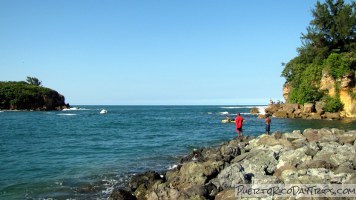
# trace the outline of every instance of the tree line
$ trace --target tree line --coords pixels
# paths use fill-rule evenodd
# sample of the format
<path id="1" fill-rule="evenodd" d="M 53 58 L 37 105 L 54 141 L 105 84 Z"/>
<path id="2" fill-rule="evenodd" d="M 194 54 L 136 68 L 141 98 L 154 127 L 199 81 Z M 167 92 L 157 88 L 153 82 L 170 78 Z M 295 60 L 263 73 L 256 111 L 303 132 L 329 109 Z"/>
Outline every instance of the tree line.
<path id="1" fill-rule="evenodd" d="M 334 112 L 338 111 L 343 108 L 338 95 L 332 97 L 328 96 L 326 92 L 319 90 L 322 73 L 326 72 L 336 80 L 340 79 L 343 76 L 349 74 L 355 75 L 356 63 L 356 17 L 355 13 L 356 7 L 356 3 L 352 2 L 348 4 L 341 0 L 327 0 L 323 3 L 317 1 L 315 7 L 312 11 L 313 18 L 307 28 L 307 32 L 302 34 L 301 38 L 302 42 L 302 46 L 297 49 L 298 55 L 287 63 L 281 63 L 284 67 L 281 76 L 285 78 L 287 83 L 291 88 L 290 94 L 288 99 L 289 103 L 297 103 L 302 104 L 309 102 L 324 101 L 328 110 Z M 350 92 L 354 99 L 356 95 L 351 90 Z M 339 85 L 335 85 L 336 90 L 340 89 Z M 336 84 L 340 84 L 338 81 Z"/>

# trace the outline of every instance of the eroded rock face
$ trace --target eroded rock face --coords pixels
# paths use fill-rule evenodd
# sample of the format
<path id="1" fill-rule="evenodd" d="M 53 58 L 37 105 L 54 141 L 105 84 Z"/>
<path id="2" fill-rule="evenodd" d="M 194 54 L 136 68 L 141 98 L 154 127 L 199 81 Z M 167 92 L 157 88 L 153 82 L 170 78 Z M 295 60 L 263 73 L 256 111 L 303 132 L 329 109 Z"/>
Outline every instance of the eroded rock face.
<path id="1" fill-rule="evenodd" d="M 149 172 L 134 176 L 130 183 L 132 196 L 123 190 L 115 190 L 109 199 L 119 199 L 124 196 L 130 199 L 223 199 L 235 199 L 235 187 L 241 184 L 310 184 L 314 183 L 329 184 L 356 184 L 356 141 L 356 131 L 346 131 L 335 129 L 324 128 L 322 129 L 307 129 L 302 132 L 297 130 L 290 133 L 276 133 L 269 135 L 263 134 L 256 138 L 235 139 L 225 143 L 218 147 L 196 150 L 180 162 L 180 167 L 168 171 L 161 176 L 155 172 Z"/>
<path id="2" fill-rule="evenodd" d="M 327 71 L 323 71 L 321 80 L 320 85 L 320 90 L 327 90 L 330 97 L 331 96 L 335 96 L 336 92 L 335 85 L 336 81 L 333 78 Z"/>
<path id="3" fill-rule="evenodd" d="M 356 118 L 356 99 L 353 99 L 348 90 L 341 90 L 340 93 L 340 101 L 342 102 L 343 106 L 343 110 L 340 114 L 346 117 L 352 118 Z M 353 90 L 354 94 L 356 91 L 355 87 Z"/>
<path id="4" fill-rule="evenodd" d="M 356 93 L 355 80 L 356 82 L 355 73 L 351 73 L 347 74 L 342 77 L 340 87 L 341 87 L 340 92 L 340 99 L 344 106 L 342 115 L 344 115 L 347 117 L 356 118 L 356 99 L 354 99 L 350 93 L 351 92 Z"/>
<path id="5" fill-rule="evenodd" d="M 285 99 L 285 102 L 288 102 L 289 98 L 289 96 L 291 89 L 291 85 L 288 83 L 287 83 L 283 85 L 283 91 L 282 91 L 284 99 Z"/>
<path id="6" fill-rule="evenodd" d="M 355 74 L 353 73 L 348 73 L 350 74 L 345 74 L 341 79 L 341 89 L 345 89 L 354 88 L 355 86 Z"/>
<path id="7" fill-rule="evenodd" d="M 275 108 L 277 107 L 269 108 L 269 106 L 266 110 L 267 113 L 272 114 L 276 113 L 276 117 L 286 118 L 286 115 L 280 113 L 281 110 L 287 112 L 287 118 L 297 118 L 320 119 L 324 118 L 329 119 L 339 119 L 344 117 L 349 118 L 356 118 L 356 99 L 352 95 L 352 93 L 356 93 L 356 82 L 355 71 L 345 75 L 340 79 L 336 80 L 326 71 L 322 71 L 322 77 L 320 83 L 319 89 L 322 91 L 326 91 L 330 97 L 335 97 L 337 94 L 340 98 L 340 100 L 343 105 L 343 111 L 339 113 L 340 117 L 336 117 L 336 115 L 331 116 L 328 114 L 323 117 L 324 111 L 324 102 L 316 102 L 314 107 L 307 106 L 300 110 L 290 111 L 292 110 L 284 107 Z M 283 87 L 283 96 L 286 102 L 288 103 L 291 87 L 289 83 L 285 83 Z M 311 115 L 308 113 L 313 113 L 314 111 L 318 115 Z M 336 85 L 340 85 L 340 89 L 336 89 Z"/>
<path id="8" fill-rule="evenodd" d="M 329 95 L 329 96 L 333 97 L 337 95 L 336 86 L 336 82 L 339 82 L 340 86 L 340 91 L 337 93 L 339 94 L 341 103 L 344 105 L 343 110 L 341 113 L 342 116 L 352 118 L 356 118 L 356 99 L 353 99 L 351 94 L 349 93 L 356 92 L 355 83 L 355 74 L 354 72 L 347 74 L 344 75 L 341 79 L 342 80 L 335 80 L 327 73 L 329 72 L 323 72 L 323 74 L 320 85 L 320 89 L 323 90 L 327 90 Z"/>

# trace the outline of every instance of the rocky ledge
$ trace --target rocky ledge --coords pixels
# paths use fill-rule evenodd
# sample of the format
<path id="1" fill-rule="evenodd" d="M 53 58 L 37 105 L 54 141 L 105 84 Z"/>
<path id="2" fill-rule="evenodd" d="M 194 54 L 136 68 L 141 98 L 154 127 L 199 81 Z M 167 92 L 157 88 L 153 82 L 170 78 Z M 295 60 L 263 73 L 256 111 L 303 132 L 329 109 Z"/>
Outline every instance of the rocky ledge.
<path id="1" fill-rule="evenodd" d="M 223 144 L 218 147 L 195 150 L 189 155 L 182 159 L 178 167 L 161 174 L 152 171 L 133 176 L 129 184 L 129 191 L 122 188 L 116 188 L 108 199 L 147 199 L 151 200 L 160 199 L 235 199 L 235 187 L 241 184 L 314 184 L 318 183 L 327 184 L 356 184 L 356 130 L 346 131 L 335 129 L 324 128 L 322 129 L 307 129 L 302 132 L 298 130 L 288 133 L 274 133 L 270 135 L 264 134 L 256 138 L 248 137 L 236 138 Z"/>
<path id="2" fill-rule="evenodd" d="M 346 115 L 341 112 L 331 113 L 329 112 L 325 112 L 323 106 L 323 102 L 316 102 L 315 104 L 311 103 L 305 103 L 304 105 L 294 104 L 284 104 L 280 103 L 274 104 L 270 104 L 265 110 L 266 113 L 275 117 L 280 118 L 293 118 L 314 119 L 321 119 L 338 120 L 346 117 Z M 261 116 L 259 117 L 263 117 L 265 116 Z"/>

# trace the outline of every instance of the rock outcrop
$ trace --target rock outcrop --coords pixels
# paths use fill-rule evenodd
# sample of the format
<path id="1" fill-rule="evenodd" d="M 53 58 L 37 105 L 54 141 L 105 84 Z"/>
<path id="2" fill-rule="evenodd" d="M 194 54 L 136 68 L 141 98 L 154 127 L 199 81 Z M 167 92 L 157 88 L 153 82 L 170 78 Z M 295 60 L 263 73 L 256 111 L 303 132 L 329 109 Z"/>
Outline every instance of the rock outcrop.
<path id="1" fill-rule="evenodd" d="M 65 97 L 54 90 L 40 86 L 32 85 L 25 82 L 0 82 L 0 109 L 9 110 L 61 110 L 70 106 L 65 103 Z"/>
<path id="2" fill-rule="evenodd" d="M 336 113 L 325 112 L 324 109 L 324 102 L 316 102 L 315 104 L 313 103 L 307 103 L 303 105 L 295 104 L 272 104 L 268 106 L 265 110 L 266 114 L 268 114 L 277 118 L 293 118 L 314 119 L 321 119 L 338 120 L 344 118 L 345 116 L 338 112 Z"/>
<path id="3" fill-rule="evenodd" d="M 356 184 L 356 131 L 346 131 L 335 129 L 322 128 L 324 129 L 307 129 L 302 132 L 298 131 L 283 134 L 277 133 L 270 135 L 263 134 L 256 138 L 248 137 L 237 138 L 223 144 L 216 148 L 207 148 L 196 150 L 182 160 L 178 167 L 161 175 L 155 172 L 148 172 L 134 176 L 131 180 L 129 192 L 118 189 L 114 190 L 109 199 L 120 199 L 121 195 L 127 196 L 131 199 L 183 199 L 236 199 L 235 190 L 238 185 L 245 184 L 255 185 L 262 184 Z"/>
<path id="4" fill-rule="evenodd" d="M 339 96 L 340 100 L 343 105 L 343 110 L 339 113 L 340 117 L 352 118 L 356 118 L 356 101 L 355 97 L 356 91 L 356 76 L 355 72 L 350 73 L 343 76 L 339 79 L 335 80 L 327 71 L 323 71 L 319 89 L 322 91 L 326 91 L 327 95 L 331 97 Z M 315 102 L 313 105 L 316 110 L 315 113 L 319 113 L 315 117 L 307 115 L 306 118 L 323 118 L 322 114 L 323 114 L 322 108 L 324 103 L 320 102 Z M 283 95 L 285 102 L 289 102 L 289 95 L 292 88 L 291 84 L 287 83 L 283 87 Z M 314 112 L 309 110 L 312 109 L 309 105 L 304 105 L 304 111 L 308 111 L 305 113 L 312 113 Z M 292 118 L 301 118 L 297 116 Z M 331 118 L 338 118 L 334 116 Z M 286 116 L 289 117 L 291 116 Z M 327 118 L 329 117 L 324 117 Z"/>

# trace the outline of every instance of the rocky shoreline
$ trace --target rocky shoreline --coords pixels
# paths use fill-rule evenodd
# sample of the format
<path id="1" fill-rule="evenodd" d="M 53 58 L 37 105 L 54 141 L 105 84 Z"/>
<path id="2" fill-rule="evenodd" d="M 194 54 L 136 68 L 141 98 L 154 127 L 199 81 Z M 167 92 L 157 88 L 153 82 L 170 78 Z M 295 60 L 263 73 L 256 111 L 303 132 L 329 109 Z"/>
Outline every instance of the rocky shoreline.
<path id="1" fill-rule="evenodd" d="M 109 199 L 115 200 L 124 199 L 147 199 L 151 200 L 158 199 L 236 199 L 235 188 L 241 184 L 308 184 L 356 184 L 356 130 L 347 131 L 336 129 L 322 128 L 324 129 L 307 129 L 303 131 L 296 130 L 291 133 L 274 133 L 270 135 L 263 134 L 258 137 L 248 137 L 236 138 L 216 147 L 197 149 L 180 161 L 176 168 L 169 170 L 162 174 L 152 171 L 136 175 L 131 178 L 128 189 L 120 188 L 115 188 Z"/>
<path id="2" fill-rule="evenodd" d="M 315 104 L 311 103 L 305 103 L 304 105 L 294 104 L 270 104 L 265 110 L 266 114 L 268 114 L 274 117 L 279 118 L 292 118 L 313 119 L 318 119 L 335 120 L 339 120 L 346 117 L 345 113 L 341 112 L 337 112 L 333 113 L 324 111 L 323 102 L 316 102 Z"/>

